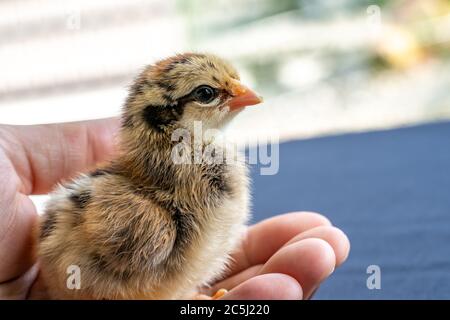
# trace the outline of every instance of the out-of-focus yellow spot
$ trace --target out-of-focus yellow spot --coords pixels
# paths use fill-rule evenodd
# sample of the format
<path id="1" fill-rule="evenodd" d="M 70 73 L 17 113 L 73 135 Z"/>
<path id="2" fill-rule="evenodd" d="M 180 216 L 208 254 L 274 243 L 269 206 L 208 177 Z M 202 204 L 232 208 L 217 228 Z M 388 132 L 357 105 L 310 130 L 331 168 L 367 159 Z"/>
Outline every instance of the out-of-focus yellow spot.
<path id="1" fill-rule="evenodd" d="M 404 29 L 394 26 L 384 27 L 382 36 L 377 46 L 378 53 L 390 63 L 394 67 L 401 69 L 406 69 L 416 65 L 423 61 L 425 57 L 425 53 L 424 52 L 415 38 L 411 33 Z"/>

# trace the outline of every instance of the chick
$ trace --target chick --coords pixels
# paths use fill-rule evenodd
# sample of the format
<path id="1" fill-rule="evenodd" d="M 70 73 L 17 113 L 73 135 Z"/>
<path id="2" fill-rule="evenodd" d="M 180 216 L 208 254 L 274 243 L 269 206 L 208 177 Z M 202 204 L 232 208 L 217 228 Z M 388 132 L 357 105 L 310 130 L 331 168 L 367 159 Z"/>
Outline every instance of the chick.
<path id="1" fill-rule="evenodd" d="M 189 142 L 190 138 L 177 132 L 188 133 L 194 141 L 195 125 L 201 123 L 203 131 L 212 128 L 221 128 L 246 106 L 260 103 L 261 99 L 252 91 L 240 83 L 238 73 L 231 65 L 214 55 L 187 53 L 168 58 L 145 68 L 132 85 L 123 109 L 118 156 L 90 173 L 80 175 L 72 181 L 59 186 L 52 194 L 38 228 L 38 257 L 41 267 L 41 275 L 52 299 L 176 299 L 192 298 L 200 286 L 207 285 L 222 274 L 226 268 L 230 253 L 236 246 L 248 217 L 249 195 L 245 162 L 227 152 L 229 147 L 219 144 L 216 135 L 200 139 L 200 151 L 212 150 L 212 154 L 222 154 L 223 161 L 174 161 L 174 157 L 182 155 L 185 160 L 193 159 L 196 148 L 177 149 L 181 142 Z M 79 289 L 66 286 L 71 266 L 79 268 Z"/>

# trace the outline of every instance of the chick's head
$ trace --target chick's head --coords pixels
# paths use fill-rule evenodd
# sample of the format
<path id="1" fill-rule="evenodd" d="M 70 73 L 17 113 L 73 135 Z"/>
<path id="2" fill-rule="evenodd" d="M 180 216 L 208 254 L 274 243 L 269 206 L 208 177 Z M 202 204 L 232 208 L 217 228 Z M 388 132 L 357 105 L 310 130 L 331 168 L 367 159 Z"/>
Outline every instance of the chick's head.
<path id="1" fill-rule="evenodd" d="M 132 128 L 137 126 L 163 133 L 177 127 L 191 128 L 195 121 L 200 121 L 205 128 L 220 128 L 229 121 L 246 106 L 260 103 L 262 99 L 251 90 L 241 83 L 238 73 L 229 63 L 214 55 L 188 53 L 174 56 L 160 61 L 153 65 L 147 67 L 138 77 L 131 88 L 125 107 L 123 121 L 124 127 Z"/>

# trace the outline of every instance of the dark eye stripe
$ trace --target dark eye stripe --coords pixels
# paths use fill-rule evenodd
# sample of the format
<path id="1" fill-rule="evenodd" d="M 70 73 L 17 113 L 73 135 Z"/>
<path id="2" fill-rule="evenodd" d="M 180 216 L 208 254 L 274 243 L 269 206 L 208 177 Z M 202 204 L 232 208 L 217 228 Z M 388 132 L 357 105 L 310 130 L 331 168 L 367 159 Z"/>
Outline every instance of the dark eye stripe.
<path id="1" fill-rule="evenodd" d="M 184 103 L 179 102 L 173 106 L 166 106 L 150 105 L 145 108 L 143 114 L 143 118 L 146 123 L 151 127 L 160 132 L 164 131 L 164 127 L 171 124 L 176 121 L 180 119 L 182 115 Z"/>

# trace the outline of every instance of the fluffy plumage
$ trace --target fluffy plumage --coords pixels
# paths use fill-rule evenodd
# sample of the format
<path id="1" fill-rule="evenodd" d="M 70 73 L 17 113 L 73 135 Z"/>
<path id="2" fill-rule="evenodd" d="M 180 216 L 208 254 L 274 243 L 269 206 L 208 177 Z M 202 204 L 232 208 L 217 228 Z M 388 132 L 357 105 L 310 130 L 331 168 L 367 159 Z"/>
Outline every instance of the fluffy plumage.
<path id="1" fill-rule="evenodd" d="M 59 186 L 52 194 L 40 223 L 38 254 L 42 269 L 41 274 L 53 298 L 78 299 L 164 299 L 191 298 L 200 285 L 206 284 L 222 274 L 227 264 L 229 253 L 235 248 L 248 215 L 249 200 L 246 167 L 241 159 L 227 159 L 221 162 L 212 162 L 174 164 L 172 152 L 179 141 L 173 141 L 172 135 L 176 129 L 184 129 L 193 134 L 194 121 L 201 121 L 204 129 L 222 127 L 239 112 L 231 110 L 233 105 L 243 106 L 260 102 L 252 92 L 240 85 L 237 72 L 226 62 L 216 56 L 197 54 L 184 54 L 168 58 L 146 68 L 134 81 L 123 110 L 119 155 L 109 163 L 89 173 L 80 175 L 72 181 Z M 67 268 L 71 265 L 78 265 L 81 271 L 81 289 L 67 289 Z M 214 138 L 201 139 L 201 150 L 212 147 L 216 154 L 230 155 Z M 187 155 L 192 156 L 193 148 Z"/>

